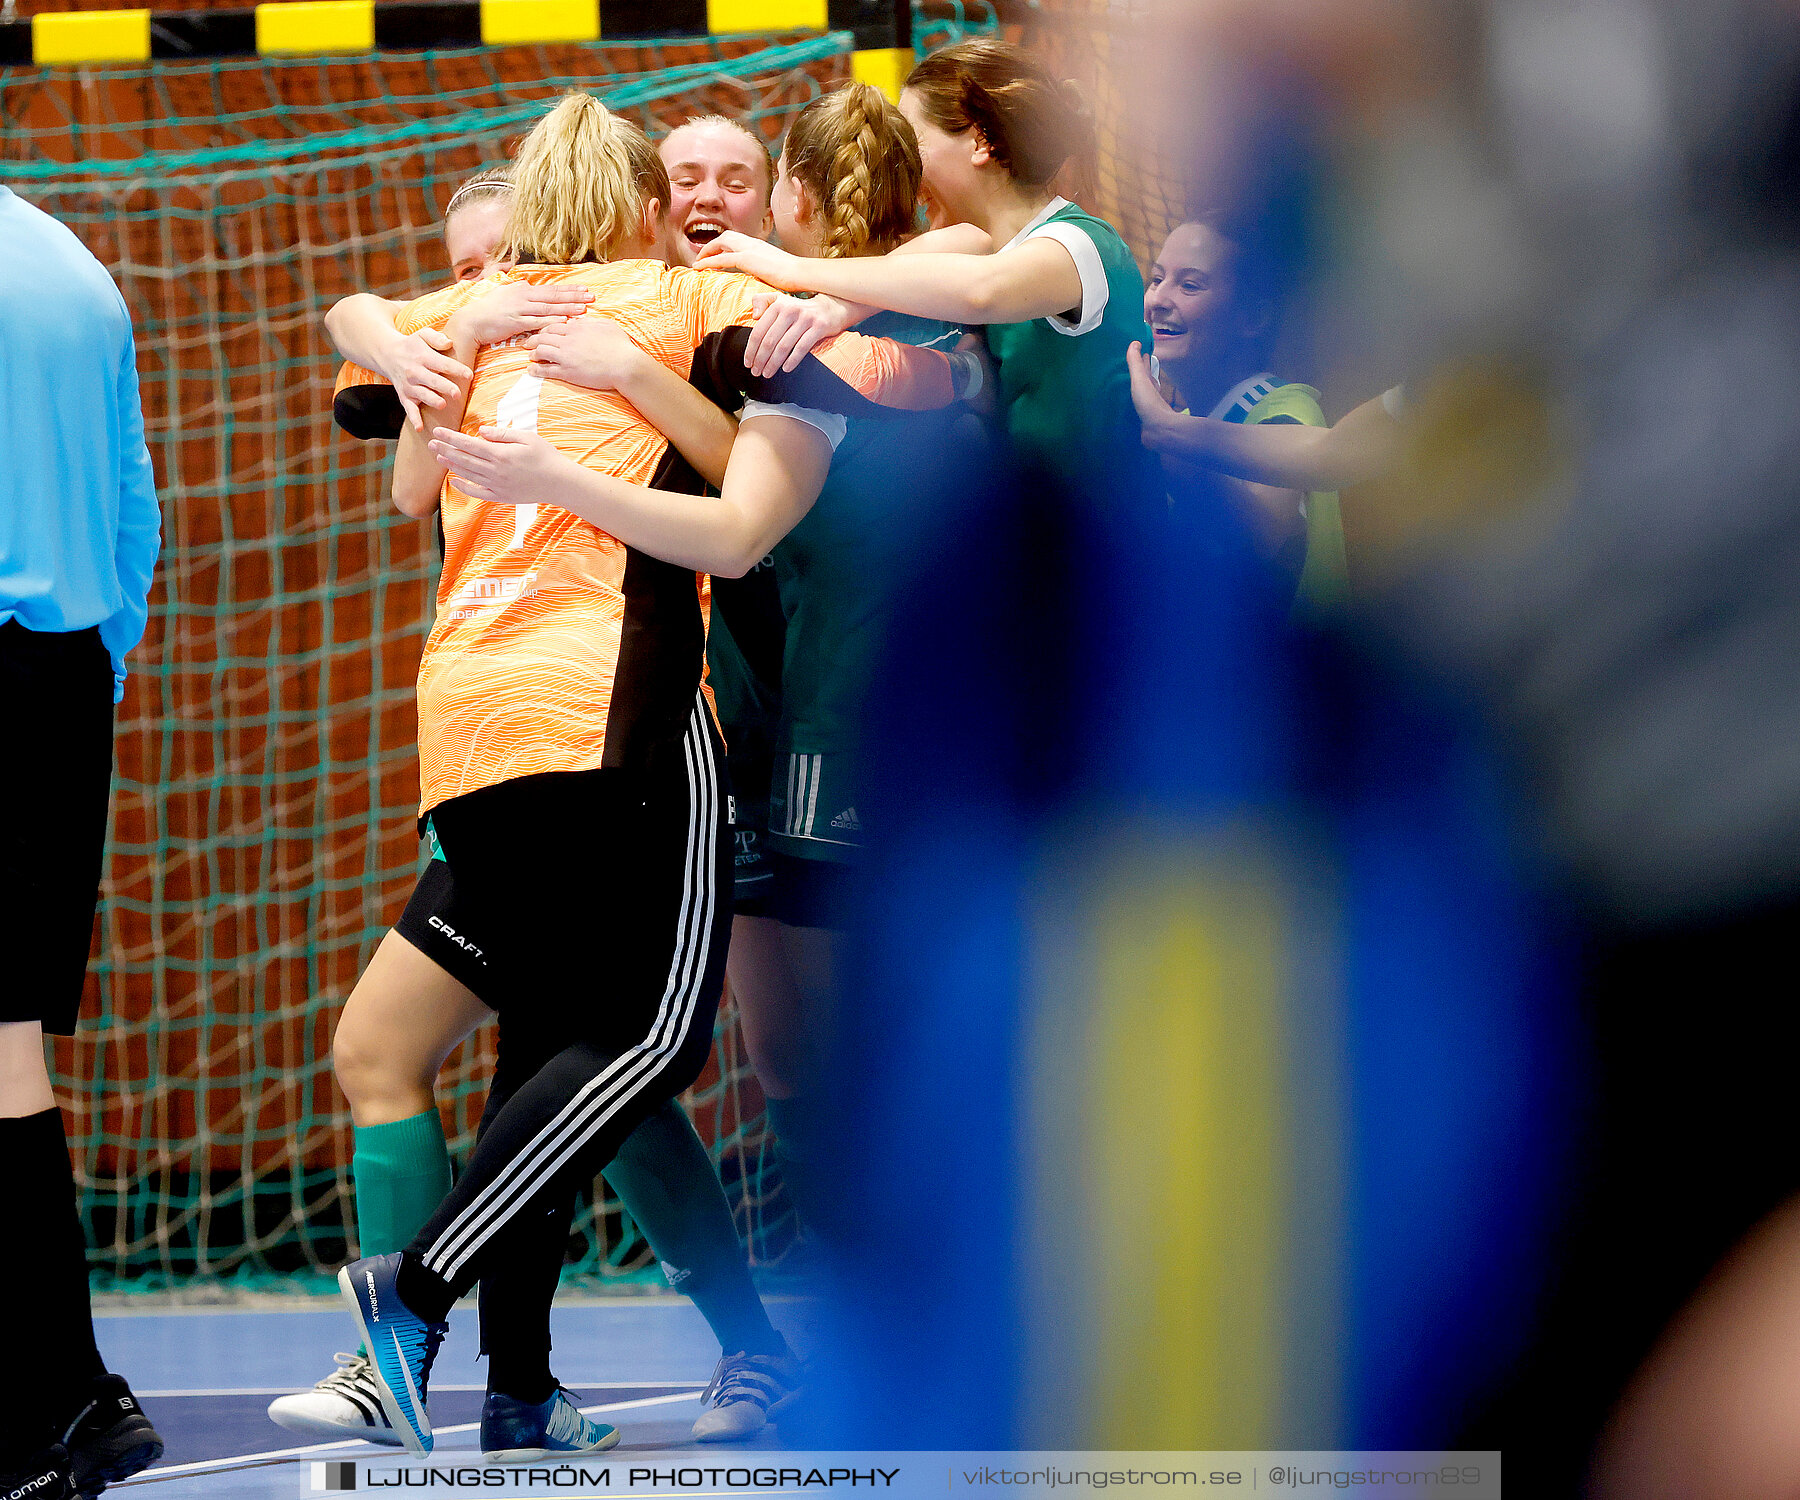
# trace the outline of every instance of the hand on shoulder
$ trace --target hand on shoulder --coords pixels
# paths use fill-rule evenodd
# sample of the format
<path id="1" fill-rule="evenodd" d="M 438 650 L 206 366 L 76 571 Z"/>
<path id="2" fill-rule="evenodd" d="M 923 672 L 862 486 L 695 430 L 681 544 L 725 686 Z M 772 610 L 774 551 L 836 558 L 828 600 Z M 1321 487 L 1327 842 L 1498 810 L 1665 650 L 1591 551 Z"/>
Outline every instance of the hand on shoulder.
<path id="1" fill-rule="evenodd" d="M 565 319 L 582 316 L 594 294 L 586 287 L 564 283 L 537 284 L 514 280 L 471 300 L 450 319 L 453 330 L 472 338 L 477 345 L 492 345 L 524 334 L 535 333 Z"/>
<path id="2" fill-rule="evenodd" d="M 746 347 L 745 364 L 752 375 L 765 378 L 779 371 L 792 372 L 817 345 L 848 330 L 870 310 L 824 295 L 803 299 L 759 293 L 752 300 L 759 314 Z"/>
<path id="3" fill-rule="evenodd" d="M 735 270 L 754 276 L 770 285 L 783 290 L 799 289 L 794 273 L 799 259 L 769 243 L 738 231 L 725 231 L 702 249 L 696 264 L 697 268 Z"/>

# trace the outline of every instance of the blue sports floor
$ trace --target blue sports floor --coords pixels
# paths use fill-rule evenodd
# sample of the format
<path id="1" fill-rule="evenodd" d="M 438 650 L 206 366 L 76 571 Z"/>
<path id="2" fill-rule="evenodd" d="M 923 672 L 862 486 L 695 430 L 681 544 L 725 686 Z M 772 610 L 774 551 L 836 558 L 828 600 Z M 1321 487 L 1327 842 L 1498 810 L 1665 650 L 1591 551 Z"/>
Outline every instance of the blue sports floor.
<path id="1" fill-rule="evenodd" d="M 310 1300 L 290 1309 L 96 1310 L 97 1341 L 109 1368 L 126 1377 L 168 1445 L 162 1461 L 107 1492 L 143 1500 L 297 1497 L 314 1459 L 394 1454 L 366 1443 L 323 1443 L 273 1425 L 265 1411 L 274 1396 L 306 1388 L 334 1369 L 333 1353 L 357 1347 L 350 1314 L 337 1299 Z M 689 1431 L 720 1350 L 702 1318 L 689 1301 L 670 1295 L 558 1302 L 553 1319 L 553 1370 L 588 1413 L 621 1428 L 619 1453 L 693 1446 Z M 430 1403 L 439 1454 L 475 1453 L 486 1366 L 477 1360 L 476 1311 L 471 1303 L 452 1311 L 451 1330 L 434 1368 Z M 769 1314 L 798 1348 L 804 1346 L 804 1302 L 771 1300 Z M 773 1433 L 765 1433 L 757 1445 L 774 1446 Z"/>

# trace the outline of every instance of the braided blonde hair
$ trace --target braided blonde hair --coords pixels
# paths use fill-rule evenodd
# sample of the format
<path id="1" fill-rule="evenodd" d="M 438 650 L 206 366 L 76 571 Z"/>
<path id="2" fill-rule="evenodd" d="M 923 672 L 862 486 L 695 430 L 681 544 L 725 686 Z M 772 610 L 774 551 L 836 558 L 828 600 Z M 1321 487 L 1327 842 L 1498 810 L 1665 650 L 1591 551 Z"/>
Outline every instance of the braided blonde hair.
<path id="1" fill-rule="evenodd" d="M 852 82 L 804 107 L 790 128 L 783 151 L 787 172 L 812 192 L 825 218 L 823 257 L 834 258 L 884 253 L 915 233 L 922 167 L 916 136 L 908 121 L 877 87 Z"/>
<path id="2" fill-rule="evenodd" d="M 641 128 L 611 113 L 595 96 L 572 92 L 538 123 L 519 147 L 513 167 L 513 199 L 499 253 L 504 259 L 558 265 L 611 260 L 641 227 L 644 202 L 656 199 L 666 216 L 671 199 L 667 170 Z"/>

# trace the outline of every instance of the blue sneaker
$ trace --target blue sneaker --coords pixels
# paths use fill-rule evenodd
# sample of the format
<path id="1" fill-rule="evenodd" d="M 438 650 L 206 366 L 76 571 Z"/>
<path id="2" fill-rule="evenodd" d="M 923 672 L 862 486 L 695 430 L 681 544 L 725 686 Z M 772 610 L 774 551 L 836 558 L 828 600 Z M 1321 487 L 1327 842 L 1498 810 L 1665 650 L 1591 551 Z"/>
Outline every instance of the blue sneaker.
<path id="1" fill-rule="evenodd" d="M 433 1437 L 426 1402 L 430 1369 L 449 1325 L 428 1323 L 414 1315 L 398 1297 L 396 1278 L 403 1257 L 397 1252 L 358 1260 L 340 1270 L 339 1286 L 355 1312 L 378 1384 L 381 1403 L 395 1432 L 399 1434 L 407 1449 L 424 1454 L 432 1451 Z"/>
<path id="2" fill-rule="evenodd" d="M 536 1405 L 495 1392 L 488 1392 L 482 1409 L 480 1443 L 482 1458 L 513 1462 L 534 1462 L 558 1456 L 593 1453 L 612 1448 L 621 1440 L 617 1428 L 588 1419 L 576 1407 L 568 1392 L 560 1387 L 546 1402 Z"/>

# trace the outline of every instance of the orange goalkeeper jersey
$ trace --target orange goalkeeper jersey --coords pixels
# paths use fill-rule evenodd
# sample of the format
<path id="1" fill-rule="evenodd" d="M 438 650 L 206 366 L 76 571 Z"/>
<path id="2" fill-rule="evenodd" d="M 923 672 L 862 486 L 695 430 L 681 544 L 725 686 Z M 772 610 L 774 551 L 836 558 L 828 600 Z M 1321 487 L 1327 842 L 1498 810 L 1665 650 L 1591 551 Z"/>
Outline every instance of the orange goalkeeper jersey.
<path id="1" fill-rule="evenodd" d="M 445 555 L 436 619 L 425 646 L 418 679 L 421 814 L 450 798 L 525 775 L 645 764 L 660 748 L 678 745 L 703 678 L 710 580 L 639 553 L 578 516 L 548 505 L 502 506 L 466 497 L 447 479 L 441 496 Z M 594 292 L 589 312 L 615 320 L 637 344 L 684 378 L 702 341 L 755 320 L 750 300 L 764 285 L 746 276 L 635 260 L 570 267 L 523 266 L 481 281 L 460 283 L 410 303 L 395 320 L 401 333 L 443 326 L 456 310 L 514 280 L 574 283 Z M 533 376 L 523 339 L 481 348 L 461 430 L 471 435 L 489 423 L 535 431 L 565 455 L 591 468 L 639 484 L 698 491 L 699 479 L 622 396 Z M 953 400 L 949 363 L 933 351 L 847 333 L 815 350 L 820 362 L 855 392 L 886 406 L 926 410 Z M 380 378 L 346 365 L 338 390 Z"/>

